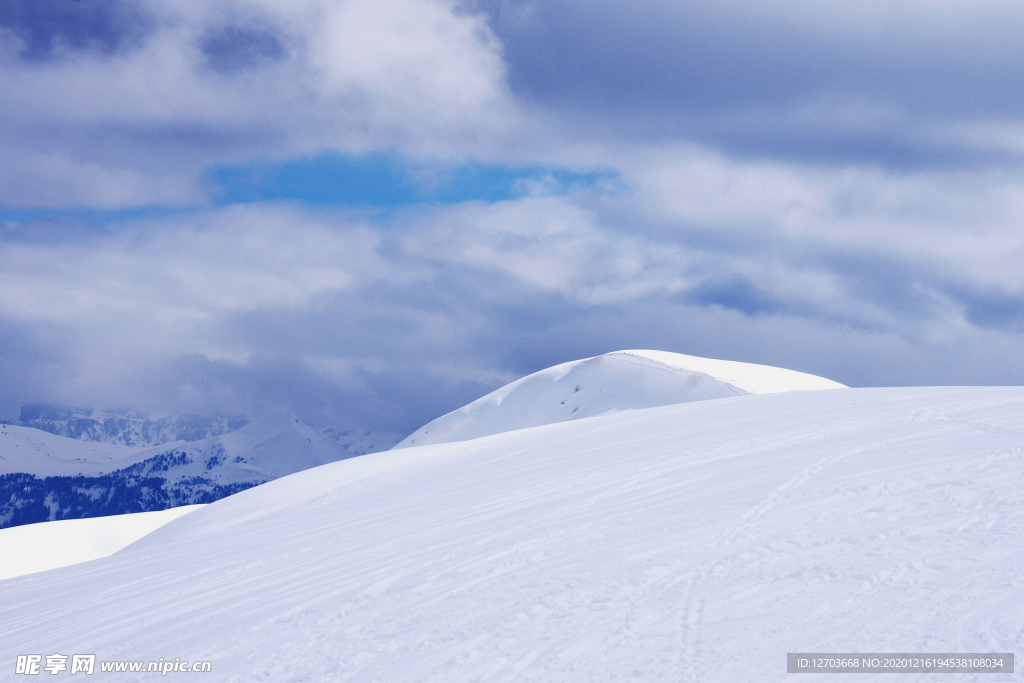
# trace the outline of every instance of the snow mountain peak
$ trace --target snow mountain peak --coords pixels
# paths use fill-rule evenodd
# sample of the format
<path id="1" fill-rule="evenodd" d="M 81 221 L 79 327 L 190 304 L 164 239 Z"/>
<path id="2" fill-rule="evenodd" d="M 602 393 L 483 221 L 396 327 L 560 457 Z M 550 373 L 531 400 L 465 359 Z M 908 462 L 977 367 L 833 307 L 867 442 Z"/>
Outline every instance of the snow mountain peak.
<path id="1" fill-rule="evenodd" d="M 693 401 L 782 392 L 846 388 L 843 384 L 818 376 L 782 368 L 741 362 L 712 359 L 654 350 L 624 350 L 560 364 L 523 377 L 425 425 L 394 447 L 396 448 L 461 441 L 504 432 L 627 410 L 649 408 Z"/>

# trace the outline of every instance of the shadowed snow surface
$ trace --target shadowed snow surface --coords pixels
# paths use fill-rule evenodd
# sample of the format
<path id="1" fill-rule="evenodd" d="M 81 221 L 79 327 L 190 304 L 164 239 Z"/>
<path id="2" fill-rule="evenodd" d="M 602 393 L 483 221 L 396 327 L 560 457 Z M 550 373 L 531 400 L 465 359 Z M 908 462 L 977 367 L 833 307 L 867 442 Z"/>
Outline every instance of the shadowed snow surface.
<path id="1" fill-rule="evenodd" d="M 614 352 L 591 358 L 561 364 L 524 377 L 427 424 L 398 444 L 395 448 L 460 441 L 508 431 L 622 411 L 734 396 L 792 391 L 845 388 L 842 384 L 813 375 L 776 367 L 703 358 L 662 351 L 632 350 Z"/>
<path id="2" fill-rule="evenodd" d="M 686 403 L 555 424 L 462 442 L 385 452 L 325 465 L 232 496 L 175 520 L 110 558 L 0 582 L 0 661 L 13 665 L 17 653 L 96 653 L 99 660 L 210 659 L 209 681 L 783 681 L 786 652 L 1021 652 L 1024 641 L 1024 388 L 900 388 L 788 393 Z M 957 681 L 1010 681 L 1013 675 L 960 674 Z M 151 680 L 152 674 L 109 674 L 116 681 Z M 949 677 L 918 674 L 901 680 L 944 681 Z M 873 680 L 866 676 L 844 675 L 843 681 Z"/>

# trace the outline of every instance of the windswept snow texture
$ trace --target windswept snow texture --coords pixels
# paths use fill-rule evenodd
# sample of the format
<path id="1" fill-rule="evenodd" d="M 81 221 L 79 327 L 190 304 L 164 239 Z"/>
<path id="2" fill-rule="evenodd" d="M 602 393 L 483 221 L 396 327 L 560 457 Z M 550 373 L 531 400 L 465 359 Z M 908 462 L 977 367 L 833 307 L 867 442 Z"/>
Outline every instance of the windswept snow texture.
<path id="1" fill-rule="evenodd" d="M 73 519 L 33 524 L 0 530 L 0 580 L 71 565 L 109 556 L 163 525 L 185 514 L 204 506 L 194 505 L 167 510 L 82 519 Z"/>
<path id="2" fill-rule="evenodd" d="M 232 496 L 172 522 L 110 558 L 0 582 L 0 663 L 25 653 L 96 653 L 99 660 L 210 660 L 209 681 L 657 681 L 744 682 L 785 681 L 786 652 L 1024 652 L 1024 388 L 901 388 L 789 393 L 673 405 L 539 427 L 470 441 L 383 452 L 315 468 Z M 1012 681 L 1014 675 L 960 674 L 956 681 Z M 886 679 L 946 682 L 949 676 L 916 674 Z M 121 673 L 109 680 L 145 681 L 152 675 Z M 851 673 L 842 681 L 876 681 Z"/>
<path id="3" fill-rule="evenodd" d="M 622 410 L 647 408 L 701 400 L 790 391 L 846 388 L 842 384 L 817 376 L 776 367 L 703 358 L 668 352 L 644 350 L 628 350 L 561 364 L 524 377 L 425 425 L 398 444 L 395 448 L 460 441 L 508 431 L 605 414 Z"/>

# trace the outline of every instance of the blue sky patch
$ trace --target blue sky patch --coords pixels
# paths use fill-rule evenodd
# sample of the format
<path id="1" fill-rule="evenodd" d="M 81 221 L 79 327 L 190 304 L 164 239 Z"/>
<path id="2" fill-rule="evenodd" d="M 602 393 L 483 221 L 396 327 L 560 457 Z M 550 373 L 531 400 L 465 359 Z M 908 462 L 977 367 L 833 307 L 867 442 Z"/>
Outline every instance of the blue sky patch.
<path id="1" fill-rule="evenodd" d="M 356 156 L 326 154 L 282 162 L 258 162 L 237 166 L 225 166 L 214 169 L 208 177 L 218 188 L 215 194 L 218 205 L 264 201 L 296 201 L 313 205 L 345 205 L 390 208 L 421 203 L 451 204 L 474 200 L 492 202 L 513 199 L 533 194 L 563 194 L 575 188 L 587 188 L 616 177 L 616 173 L 606 170 L 582 172 L 536 166 L 514 167 L 473 163 L 457 166 L 416 165 L 391 155 L 375 154 Z"/>
<path id="2" fill-rule="evenodd" d="M 171 207 L 159 205 L 150 205 L 118 209 L 102 209 L 78 207 L 66 208 L 34 208 L 26 209 L 0 206 L 0 224 L 16 224 L 34 221 L 49 221 L 72 220 L 88 224 L 102 224 L 117 223 L 121 221 L 140 218 L 179 215 L 199 210 L 202 207 Z"/>
<path id="3" fill-rule="evenodd" d="M 619 179 L 619 174 L 610 170 L 580 172 L 541 166 L 515 167 L 474 163 L 457 166 L 415 165 L 396 156 L 380 154 L 353 156 L 327 154 L 280 162 L 254 162 L 242 165 L 217 167 L 206 173 L 215 205 L 220 206 L 258 202 L 291 201 L 317 206 L 375 207 L 384 210 L 418 204 L 455 204 L 466 201 L 498 202 L 533 195 L 562 195 L 577 189 L 587 189 Z M 148 205 L 112 210 L 79 207 L 24 209 L 0 206 L 0 223 L 21 223 L 30 221 L 71 219 L 88 223 L 116 223 L 128 219 L 173 215 L 202 210 L 204 206 L 174 206 Z"/>

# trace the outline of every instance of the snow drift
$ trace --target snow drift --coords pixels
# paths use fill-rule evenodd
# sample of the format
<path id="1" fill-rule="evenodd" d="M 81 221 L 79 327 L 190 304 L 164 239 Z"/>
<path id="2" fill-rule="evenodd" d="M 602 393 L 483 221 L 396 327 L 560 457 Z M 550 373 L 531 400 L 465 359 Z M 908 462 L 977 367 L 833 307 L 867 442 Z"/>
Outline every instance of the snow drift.
<path id="1" fill-rule="evenodd" d="M 172 522 L 109 558 L 0 582 L 0 660 L 10 667 L 19 653 L 96 653 L 99 660 L 212 660 L 208 681 L 680 681 L 786 681 L 786 652 L 1020 652 L 1024 646 L 1024 457 L 1024 388 L 901 388 L 785 393 L 686 403 L 554 424 L 461 442 L 383 452 L 308 470 L 226 498 Z M 956 680 L 1010 681 L 1014 676 L 962 674 Z M 117 681 L 149 681 L 152 676 L 121 673 Z M 913 681 L 948 680 L 943 676 L 913 675 Z"/>
<path id="2" fill-rule="evenodd" d="M 757 394 L 841 388 L 846 386 L 821 377 L 782 368 L 740 362 L 709 359 L 668 352 L 630 349 L 561 364 L 524 377 L 425 425 L 398 444 L 395 448 L 460 441 L 502 432 L 605 414 L 622 410 L 647 408 L 693 401 Z"/>

